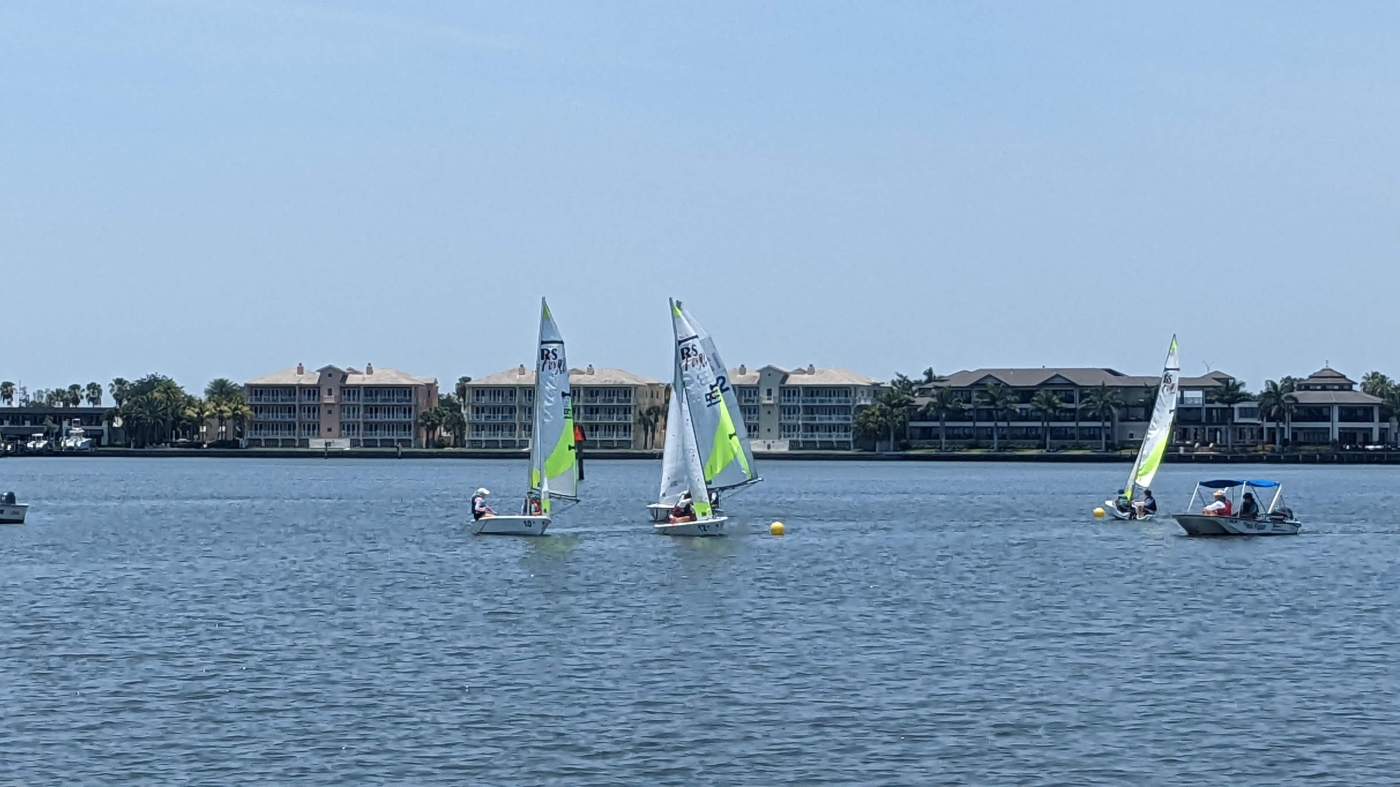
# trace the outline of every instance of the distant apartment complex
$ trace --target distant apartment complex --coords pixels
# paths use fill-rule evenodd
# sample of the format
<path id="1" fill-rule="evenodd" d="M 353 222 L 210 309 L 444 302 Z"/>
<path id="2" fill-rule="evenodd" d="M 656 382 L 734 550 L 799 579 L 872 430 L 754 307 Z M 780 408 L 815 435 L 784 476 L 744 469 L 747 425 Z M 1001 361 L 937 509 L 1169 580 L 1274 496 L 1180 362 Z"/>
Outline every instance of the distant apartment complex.
<path id="1" fill-rule="evenodd" d="M 424 447 L 426 433 L 418 424 L 419 415 L 438 404 L 438 387 L 436 379 L 416 377 L 395 369 L 376 369 L 369 363 L 364 370 L 326 366 L 311 372 L 301 365 L 248 381 L 244 386 L 252 416 L 246 429 L 247 445 L 261 447 L 305 447 L 333 439 L 351 447 Z"/>
<path id="2" fill-rule="evenodd" d="M 789 370 L 770 365 L 751 371 L 744 365 L 730 371 L 730 382 L 735 389 L 743 414 L 745 425 L 755 450 L 764 451 L 809 450 L 853 450 L 858 439 L 853 424 L 858 408 L 871 404 L 879 387 L 876 382 L 862 375 L 843 369 L 822 369 L 811 366 Z"/>
<path id="3" fill-rule="evenodd" d="M 948 445 L 991 445 L 994 420 L 1001 445 L 1045 445 L 1042 417 L 1030 404 L 1038 391 L 1052 391 L 1062 405 L 1048 420 L 1051 447 L 1092 446 L 1106 440 L 1112 444 L 1130 444 L 1143 438 L 1159 379 L 1155 376 L 1130 376 L 1110 368 L 988 368 L 960 372 L 919 389 L 908 436 L 914 445 L 938 445 L 941 427 L 937 416 L 924 408 L 937 388 L 948 388 L 963 408 L 944 414 Z M 1356 390 L 1356 383 L 1333 369 L 1325 368 L 1296 383 L 1292 413 L 1283 423 L 1282 441 L 1290 446 L 1361 445 L 1384 443 L 1391 438 L 1388 418 L 1380 399 Z M 1214 396 L 1233 376 L 1219 371 L 1198 377 L 1181 377 L 1172 446 L 1214 446 L 1239 448 L 1276 443 L 1279 428 L 1255 400 L 1229 404 L 1217 401 Z M 1099 418 L 1085 406 L 1090 393 L 1101 386 L 1115 391 L 1124 405 L 1103 431 Z M 993 413 L 980 394 L 991 382 L 1007 386 L 1014 399 L 1012 413 Z"/>
<path id="4" fill-rule="evenodd" d="M 665 418 L 667 387 L 661 383 L 621 369 L 589 367 L 569 370 L 574 422 L 585 432 L 585 447 L 611 449 L 645 449 L 659 446 Z M 528 448 L 532 434 L 535 372 L 524 365 L 468 382 L 464 408 L 467 427 L 466 444 L 468 448 Z"/>

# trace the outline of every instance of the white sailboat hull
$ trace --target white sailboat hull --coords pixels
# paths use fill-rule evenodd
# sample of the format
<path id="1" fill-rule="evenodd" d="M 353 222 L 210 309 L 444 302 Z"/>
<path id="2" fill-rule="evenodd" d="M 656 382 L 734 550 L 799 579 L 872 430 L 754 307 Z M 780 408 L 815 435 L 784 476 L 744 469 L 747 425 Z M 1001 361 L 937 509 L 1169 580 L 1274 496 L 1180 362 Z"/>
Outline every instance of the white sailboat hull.
<path id="1" fill-rule="evenodd" d="M 727 522 L 727 517 L 711 517 L 711 518 L 695 520 L 690 522 L 674 523 L 667 522 L 654 524 L 654 528 L 657 533 L 674 536 L 706 537 L 721 536 L 725 535 L 725 526 Z"/>
<path id="2" fill-rule="evenodd" d="M 1124 512 L 1119 510 L 1113 501 L 1105 501 L 1103 507 L 1113 518 L 1122 521 L 1150 521 L 1156 514 L 1148 514 L 1144 516 L 1136 516 L 1129 512 Z"/>
<path id="3" fill-rule="evenodd" d="M 1301 530 L 1301 523 L 1295 520 L 1245 519 L 1230 517 L 1182 513 L 1173 516 L 1179 524 L 1190 536 L 1252 536 L 1295 535 Z"/>
<path id="4" fill-rule="evenodd" d="M 484 517 L 472 523 L 473 535 L 497 535 L 542 536 L 552 521 L 548 516 L 522 516 L 498 516 Z"/>
<path id="5" fill-rule="evenodd" d="M 27 513 L 28 504 L 0 504 L 0 524 L 23 524 Z"/>

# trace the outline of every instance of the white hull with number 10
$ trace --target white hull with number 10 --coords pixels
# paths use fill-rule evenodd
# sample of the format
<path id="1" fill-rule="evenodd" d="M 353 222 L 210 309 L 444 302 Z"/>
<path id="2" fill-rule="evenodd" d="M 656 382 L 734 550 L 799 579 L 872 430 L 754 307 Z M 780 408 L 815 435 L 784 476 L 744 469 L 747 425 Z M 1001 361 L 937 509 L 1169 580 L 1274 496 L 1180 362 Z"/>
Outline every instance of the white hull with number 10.
<path id="1" fill-rule="evenodd" d="M 473 533 L 480 535 L 543 535 L 552 521 L 548 516 L 488 516 L 473 522 Z"/>

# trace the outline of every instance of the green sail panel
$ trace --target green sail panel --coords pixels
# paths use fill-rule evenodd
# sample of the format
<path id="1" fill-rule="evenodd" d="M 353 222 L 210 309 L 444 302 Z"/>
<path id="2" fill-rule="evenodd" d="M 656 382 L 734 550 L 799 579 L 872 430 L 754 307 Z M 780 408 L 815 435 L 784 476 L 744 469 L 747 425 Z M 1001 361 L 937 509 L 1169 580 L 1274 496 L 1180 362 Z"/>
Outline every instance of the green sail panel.
<path id="1" fill-rule="evenodd" d="M 551 497 L 575 498 L 578 493 L 578 472 L 571 390 L 564 341 L 547 304 L 542 297 L 536 372 L 530 464 L 530 489 L 540 495 L 542 508 L 549 513 Z"/>
<path id="2" fill-rule="evenodd" d="M 1179 399 L 1180 365 L 1177 339 L 1173 335 L 1169 348 L 1151 419 L 1125 489 L 1125 493 L 1131 501 L 1135 495 L 1135 488 L 1148 488 L 1155 478 L 1168 446 Z"/>

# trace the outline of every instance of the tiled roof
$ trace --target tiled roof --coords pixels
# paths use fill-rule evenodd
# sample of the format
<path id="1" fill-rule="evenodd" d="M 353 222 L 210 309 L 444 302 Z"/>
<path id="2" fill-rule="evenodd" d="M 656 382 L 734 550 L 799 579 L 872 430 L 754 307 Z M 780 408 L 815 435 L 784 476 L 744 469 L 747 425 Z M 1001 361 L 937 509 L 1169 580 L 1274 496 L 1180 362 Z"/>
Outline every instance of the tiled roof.
<path id="1" fill-rule="evenodd" d="M 655 385 L 659 382 L 622 369 L 601 367 L 601 368 L 588 367 L 584 369 L 570 368 L 570 386 L 604 385 L 613 386 L 636 386 Z M 533 386 L 535 381 L 535 369 L 521 366 L 495 373 L 482 378 L 471 380 L 469 386 L 516 385 Z"/>
<path id="2" fill-rule="evenodd" d="M 1383 403 L 1380 398 L 1356 390 L 1329 391 L 1325 390 L 1297 390 L 1293 395 L 1297 403 L 1301 405 L 1326 405 L 1330 404 L 1347 405 L 1374 405 Z"/>
<path id="3" fill-rule="evenodd" d="M 353 368 L 347 367 L 342 370 L 347 374 L 346 385 L 412 385 L 435 384 L 437 379 L 418 377 L 394 368 L 375 368 L 370 375 Z M 292 367 L 246 381 L 248 385 L 317 385 L 321 371 L 302 367 Z"/>
<path id="4" fill-rule="evenodd" d="M 1159 382 L 1160 376 L 1142 376 L 1128 375 L 1110 368 L 1056 367 L 1037 368 L 988 368 L 958 371 L 948 376 L 945 381 L 927 387 L 947 386 L 957 388 L 979 386 L 995 380 L 1014 388 L 1029 388 L 1040 387 L 1060 377 L 1068 384 L 1079 387 L 1096 387 L 1102 384 L 1112 387 L 1152 386 Z M 1198 388 L 1215 387 L 1232 377 L 1227 373 L 1216 371 L 1200 377 L 1183 377 L 1180 382 L 1181 386 Z"/>
<path id="5" fill-rule="evenodd" d="M 877 382 L 863 375 L 846 369 L 834 368 L 799 367 L 789 370 L 774 366 L 766 366 L 759 369 L 744 367 L 729 370 L 730 382 L 736 385 L 752 385 L 757 384 L 761 370 L 771 368 L 781 371 L 785 376 L 782 384 L 799 386 L 803 385 L 816 386 L 874 386 Z"/>

